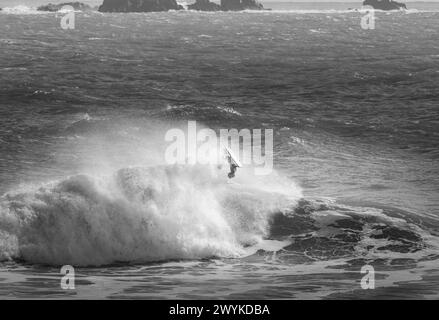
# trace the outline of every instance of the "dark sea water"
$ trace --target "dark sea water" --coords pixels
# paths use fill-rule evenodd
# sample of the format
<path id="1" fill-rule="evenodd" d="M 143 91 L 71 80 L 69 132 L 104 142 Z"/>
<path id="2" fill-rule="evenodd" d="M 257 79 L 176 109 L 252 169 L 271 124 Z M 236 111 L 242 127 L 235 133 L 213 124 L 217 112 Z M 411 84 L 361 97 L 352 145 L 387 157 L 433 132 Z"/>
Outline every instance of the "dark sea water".
<path id="1" fill-rule="evenodd" d="M 61 14 L 40 14 L 24 8 L 0 12 L 0 275 L 0 298 L 303 298 L 308 299 L 333 298 L 439 298 L 439 33 L 439 14 L 434 6 L 389 13 L 377 12 L 376 30 L 363 30 L 360 25 L 361 13 L 348 11 L 339 5 L 319 10 L 300 9 L 266 12 L 216 13 L 176 12 L 141 14 L 76 13 L 76 29 L 60 29 Z M 176 167 L 163 165 L 164 134 L 168 128 L 187 126 L 187 119 L 217 130 L 224 128 L 274 129 L 274 174 L 255 178 L 247 168 L 240 169 L 232 183 L 202 167 Z M 60 265 L 76 266 L 76 289 L 68 292 L 60 288 Z M 362 290 L 360 285 L 362 265 L 371 264 L 376 270 L 375 290 Z"/>

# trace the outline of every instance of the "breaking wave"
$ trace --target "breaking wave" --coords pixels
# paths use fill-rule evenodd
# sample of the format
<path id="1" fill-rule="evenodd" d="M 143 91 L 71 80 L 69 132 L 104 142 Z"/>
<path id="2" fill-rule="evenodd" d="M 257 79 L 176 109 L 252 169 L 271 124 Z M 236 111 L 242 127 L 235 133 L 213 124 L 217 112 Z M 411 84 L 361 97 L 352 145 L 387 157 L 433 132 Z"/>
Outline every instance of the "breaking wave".
<path id="1" fill-rule="evenodd" d="M 278 179 L 262 183 L 254 180 L 238 184 L 228 183 L 223 177 L 219 178 L 210 168 L 203 166 L 156 166 L 123 168 L 108 176 L 95 177 L 88 175 L 75 175 L 64 180 L 37 187 L 30 186 L 4 195 L 0 200 L 0 259 L 21 259 L 28 262 L 55 265 L 69 264 L 78 265 L 103 265 L 118 262 L 143 262 L 176 259 L 197 259 L 211 257 L 238 257 L 245 254 L 245 247 L 253 245 L 268 236 L 270 216 L 284 207 L 294 205 L 301 196 L 299 188 L 285 181 L 280 183 Z"/>
<path id="2" fill-rule="evenodd" d="M 82 112 L 69 119 L 60 134 L 67 137 L 58 152 L 76 155 L 73 159 L 60 155 L 60 169 L 72 167 L 72 171 L 63 171 L 63 177 L 44 175 L 53 181 L 43 183 L 38 172 L 28 181 L 39 181 L 35 184 L 28 183 L 8 192 L 0 197 L 0 260 L 21 260 L 31 263 L 54 265 L 96 266 L 117 263 L 138 263 L 187 259 L 221 258 L 272 259 L 273 253 L 283 262 L 292 264 L 319 260 L 344 259 L 379 259 L 389 261 L 401 259 L 419 259 L 437 255 L 439 244 L 438 237 L 429 233 L 426 221 L 419 223 L 412 214 L 373 205 L 343 205 L 331 199 L 316 199 L 304 198 L 300 188 L 282 174 L 275 171 L 267 176 L 255 176 L 251 166 L 240 168 L 235 179 L 227 180 L 227 165 L 216 163 L 211 166 L 193 165 L 164 166 L 163 133 L 168 126 L 174 128 L 177 123 L 147 122 L 130 120 L 115 123 L 106 118 Z M 207 118 L 214 112 L 215 117 L 238 121 L 243 116 L 230 105 L 217 107 L 205 106 L 199 109 L 198 117 Z M 169 118 L 191 117 L 196 114 L 192 105 L 172 105 L 158 111 L 160 115 Z M 33 176 L 35 168 L 30 168 L 29 176 Z"/>
<path id="3" fill-rule="evenodd" d="M 438 238 L 407 218 L 403 218 L 387 209 L 341 205 L 330 199 L 305 199 L 297 186 L 277 175 L 259 180 L 241 175 L 240 183 L 230 183 L 206 166 L 176 166 L 125 167 L 108 176 L 74 175 L 63 180 L 39 186 L 28 186 L 0 197 L 0 260 L 23 260 L 30 263 L 57 265 L 97 266 L 118 263 L 136 263 L 188 259 L 219 258 L 253 258 L 271 259 L 274 251 L 279 262 L 292 263 L 337 259 L 386 261 L 417 260 L 435 256 L 439 247 Z"/>
<path id="4" fill-rule="evenodd" d="M 1 10 L 0 13 L 9 14 L 14 14 L 18 15 L 27 14 L 43 14 L 46 12 L 39 11 L 35 8 L 22 5 L 17 5 L 19 6 L 10 7 L 6 7 Z"/>

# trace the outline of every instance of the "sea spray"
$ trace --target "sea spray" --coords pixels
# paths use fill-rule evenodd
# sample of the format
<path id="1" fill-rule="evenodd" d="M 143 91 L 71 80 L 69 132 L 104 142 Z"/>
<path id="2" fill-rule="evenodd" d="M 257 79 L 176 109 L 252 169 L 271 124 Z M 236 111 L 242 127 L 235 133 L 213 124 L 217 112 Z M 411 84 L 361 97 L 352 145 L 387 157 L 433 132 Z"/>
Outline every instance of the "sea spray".
<path id="1" fill-rule="evenodd" d="M 78 265 L 103 265 L 118 262 L 143 262 L 179 259 L 196 259 L 210 257 L 238 257 L 244 254 L 244 247 L 258 242 L 266 236 L 269 216 L 281 207 L 287 205 L 294 205 L 294 199 L 300 198 L 300 191 L 291 185 L 285 186 L 284 192 L 268 191 L 270 183 L 260 185 L 254 180 L 231 185 L 221 178 L 215 178 L 207 166 L 178 166 L 126 167 L 109 176 L 94 177 L 89 175 L 77 175 L 28 191 L 5 194 L 0 201 L 1 259 L 18 258 L 33 263 L 57 265 L 67 264 Z M 279 183 L 277 191 L 283 188 Z"/>

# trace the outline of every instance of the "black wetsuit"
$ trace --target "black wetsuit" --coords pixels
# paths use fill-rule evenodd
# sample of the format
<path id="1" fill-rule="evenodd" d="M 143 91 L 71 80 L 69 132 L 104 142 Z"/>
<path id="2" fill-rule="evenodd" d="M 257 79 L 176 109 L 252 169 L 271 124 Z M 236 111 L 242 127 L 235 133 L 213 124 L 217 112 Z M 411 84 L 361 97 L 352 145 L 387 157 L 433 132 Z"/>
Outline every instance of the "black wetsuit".
<path id="1" fill-rule="evenodd" d="M 229 172 L 228 176 L 230 179 L 234 177 L 238 166 L 232 163 L 230 163 L 230 174 Z"/>

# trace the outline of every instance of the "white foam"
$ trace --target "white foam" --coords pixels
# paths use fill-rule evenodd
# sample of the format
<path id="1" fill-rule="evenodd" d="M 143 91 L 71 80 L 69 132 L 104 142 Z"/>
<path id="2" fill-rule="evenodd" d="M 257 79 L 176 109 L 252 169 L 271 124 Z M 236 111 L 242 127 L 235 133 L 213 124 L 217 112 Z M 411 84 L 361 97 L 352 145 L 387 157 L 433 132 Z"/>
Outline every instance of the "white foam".
<path id="1" fill-rule="evenodd" d="M 43 11 L 39 11 L 35 8 L 34 7 L 30 7 L 23 5 L 16 5 L 18 6 L 10 7 L 6 7 L 1 10 L 0 13 L 9 14 L 21 15 L 24 14 L 41 14 L 45 13 Z"/>
<path id="2" fill-rule="evenodd" d="M 50 264 L 97 265 L 109 264 L 118 261 L 140 262 L 176 259 L 195 259 L 207 257 L 237 257 L 246 254 L 244 246 L 259 243 L 266 234 L 270 214 L 295 198 L 301 197 L 296 189 L 285 190 L 289 197 L 266 190 L 268 185 L 242 184 L 230 185 L 211 175 L 209 168 L 197 166 L 161 166 L 142 168 L 124 168 L 109 176 L 94 177 L 86 175 L 79 175 L 35 188 L 31 187 L 6 194 L 0 201 L 0 259 L 21 258 L 29 262 Z"/>

